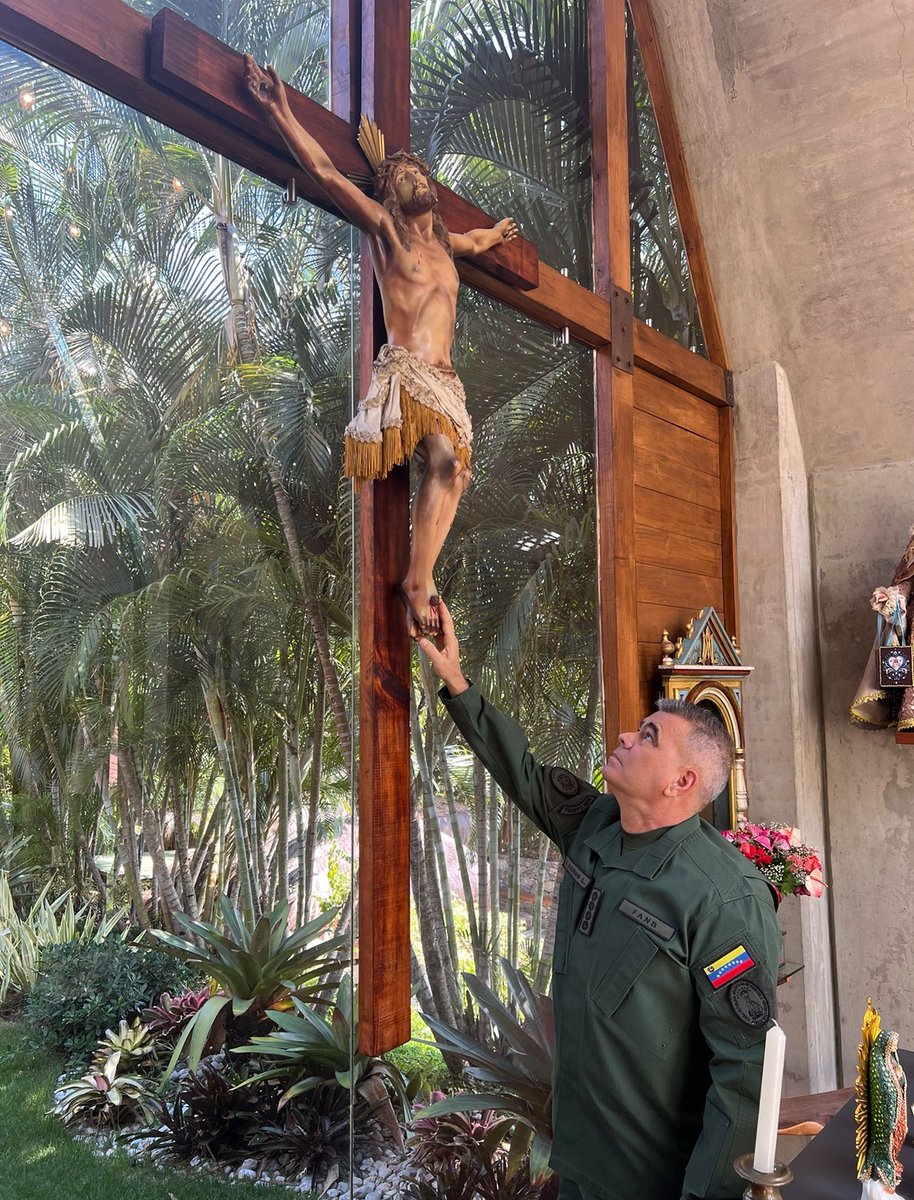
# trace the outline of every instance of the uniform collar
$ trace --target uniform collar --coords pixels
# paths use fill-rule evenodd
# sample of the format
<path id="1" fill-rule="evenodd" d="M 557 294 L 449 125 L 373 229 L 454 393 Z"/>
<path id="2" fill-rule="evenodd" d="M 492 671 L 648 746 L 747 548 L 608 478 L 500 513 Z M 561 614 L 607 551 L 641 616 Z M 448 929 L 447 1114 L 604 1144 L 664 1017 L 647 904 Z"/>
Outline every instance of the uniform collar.
<path id="1" fill-rule="evenodd" d="M 633 851 L 626 855 L 622 855 L 622 830 L 621 821 L 617 820 L 599 829 L 585 840 L 584 844 L 594 851 L 605 865 L 616 869 L 627 870 L 646 878 L 653 878 L 685 839 L 700 827 L 700 819 L 697 813 L 677 825 L 670 828 L 659 839 L 640 850 Z"/>

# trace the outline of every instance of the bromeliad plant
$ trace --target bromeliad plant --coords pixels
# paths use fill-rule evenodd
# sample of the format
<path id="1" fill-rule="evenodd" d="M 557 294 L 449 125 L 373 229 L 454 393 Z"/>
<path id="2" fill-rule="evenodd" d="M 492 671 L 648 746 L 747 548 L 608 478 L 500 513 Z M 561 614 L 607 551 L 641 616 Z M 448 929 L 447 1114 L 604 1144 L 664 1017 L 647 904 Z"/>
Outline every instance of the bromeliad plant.
<path id="1" fill-rule="evenodd" d="M 173 1042 L 210 997 L 212 993 L 208 986 L 195 991 L 188 989 L 174 996 L 166 992 L 159 997 L 158 1002 L 143 1011 L 142 1018 L 152 1035 L 159 1041 L 169 1043 Z"/>
<path id="2" fill-rule="evenodd" d="M 525 1157 L 529 1156 L 529 1173 L 533 1184 L 540 1185 L 552 1175 L 548 1165 L 552 1144 L 552 1081 L 554 1054 L 554 1026 L 551 999 L 535 992 L 523 973 L 502 958 L 502 965 L 514 1012 L 474 975 L 464 972 L 465 985 L 503 1041 L 497 1049 L 453 1029 L 431 1015 L 421 1014 L 435 1036 L 435 1044 L 442 1053 L 467 1060 L 466 1074 L 489 1088 L 477 1094 L 458 1094 L 433 1103 L 422 1112 L 422 1120 L 460 1112 L 493 1112 L 506 1115 L 512 1127 L 503 1131 L 510 1143 L 506 1172 L 512 1177 L 520 1171 Z"/>
<path id="3" fill-rule="evenodd" d="M 298 1097 L 331 1084 L 353 1091 L 370 1105 L 376 1118 L 389 1130 L 396 1143 L 402 1147 L 402 1135 L 391 1100 L 390 1090 L 398 1100 L 405 1121 L 409 1121 L 411 1096 L 398 1069 L 382 1059 L 353 1052 L 357 1022 L 357 1000 L 348 973 L 341 981 L 327 1021 L 298 997 L 292 997 L 293 1011 L 273 1011 L 268 1015 L 277 1027 L 267 1035 L 254 1037 L 248 1045 L 236 1047 L 232 1053 L 256 1055 L 269 1065 L 251 1078 L 250 1083 L 260 1080 L 282 1080 L 290 1083 L 279 1100 L 280 1109 Z"/>
<path id="4" fill-rule="evenodd" d="M 152 1098 L 149 1084 L 141 1078 L 119 1073 L 121 1058 L 120 1051 L 109 1056 L 99 1071 L 90 1073 L 61 1087 L 51 1113 L 61 1117 L 67 1126 L 77 1120 L 94 1119 L 96 1125 L 120 1125 L 136 1119 L 140 1114 L 149 1112 Z"/>
<path id="5" fill-rule="evenodd" d="M 120 1065 L 123 1069 L 142 1067 L 149 1064 L 155 1053 L 155 1041 L 149 1028 L 141 1022 L 139 1018 L 135 1018 L 131 1024 L 124 1019 L 120 1020 L 117 1031 L 108 1029 L 104 1038 L 100 1041 L 94 1057 L 94 1065 L 102 1069 L 115 1053 L 120 1055 Z"/>
<path id="6" fill-rule="evenodd" d="M 180 917 L 183 927 L 200 941 L 200 946 L 159 929 L 150 932 L 164 950 L 211 977 L 221 990 L 210 996 L 187 1023 L 176 1044 L 165 1075 L 169 1076 L 180 1057 L 186 1053 L 190 1070 L 196 1069 L 206 1048 L 219 1049 L 229 1032 L 235 1040 L 246 1040 L 256 1031 L 269 1011 L 289 1004 L 293 995 L 311 998 L 320 979 L 343 964 L 338 955 L 347 942 L 345 934 L 315 941 L 331 925 L 339 910 L 331 909 L 289 934 L 288 928 L 289 906 L 285 901 L 250 925 L 225 896 L 219 899 L 224 928 Z"/>

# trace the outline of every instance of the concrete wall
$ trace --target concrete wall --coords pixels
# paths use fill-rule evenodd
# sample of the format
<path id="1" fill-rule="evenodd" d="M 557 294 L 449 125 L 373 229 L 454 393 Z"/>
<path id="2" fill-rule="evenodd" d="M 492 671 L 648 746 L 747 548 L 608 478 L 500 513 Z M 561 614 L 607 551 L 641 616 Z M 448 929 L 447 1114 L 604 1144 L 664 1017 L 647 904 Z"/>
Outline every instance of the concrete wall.
<path id="1" fill-rule="evenodd" d="M 807 843 L 826 848 L 826 807 L 822 771 L 822 729 L 807 476 L 788 381 L 778 363 L 766 363 L 736 374 L 736 489 L 743 658 L 756 668 L 745 686 L 746 746 L 750 820 L 780 820 L 798 827 Z M 788 1095 L 829 1090 L 837 1085 L 832 957 L 829 918 L 830 895 L 820 899 L 789 897 L 783 901 L 778 920 L 785 931 L 787 959 L 803 960 L 806 969 L 778 989 L 779 1021 L 788 1036 L 784 1086 Z"/>
<path id="2" fill-rule="evenodd" d="M 748 735 L 767 751 L 749 755 L 750 803 L 766 815 L 795 784 L 802 807 L 810 770 L 783 725 L 788 707 L 824 757 L 825 812 L 841 1053 L 847 1083 L 868 993 L 881 1006 L 886 1024 L 901 1029 L 902 1044 L 914 1045 L 914 940 L 909 859 L 914 807 L 914 747 L 896 747 L 891 736 L 852 729 L 845 719 L 873 630 L 868 593 L 891 574 L 914 520 L 914 426 L 910 382 L 914 369 L 914 0 L 652 0 L 731 360 L 736 372 L 777 361 L 789 381 L 799 438 L 792 450 L 770 427 L 760 442 L 752 426 L 774 416 L 747 411 L 762 400 L 748 373 L 737 416 L 737 476 L 743 646 L 760 671 L 746 689 Z M 774 664 L 785 667 L 779 637 L 796 650 L 809 636 L 811 610 L 819 629 L 821 705 L 806 667 L 781 692 L 763 675 Z M 808 545 L 788 520 L 778 548 L 774 521 L 765 524 L 748 500 L 755 489 L 800 513 L 803 472 L 809 475 L 814 517 Z M 811 1035 L 809 1003 L 791 995 L 786 1011 L 799 1036 L 801 1006 Z M 794 463 L 777 485 L 771 456 L 785 454 Z M 823 931 L 806 928 L 802 911 L 804 957 Z M 807 603 L 804 579 L 814 566 L 815 607 Z M 769 568 L 781 577 L 773 600 L 764 576 Z M 800 1067 L 793 1061 L 791 1089 L 803 1083 Z M 788 764 L 775 753 L 782 744 L 793 746 Z M 767 483 L 756 454 L 768 463 Z M 786 576 L 797 572 L 792 594 Z M 803 830 L 814 841 L 817 826 Z"/>
<path id="3" fill-rule="evenodd" d="M 874 586 L 889 582 L 907 542 L 914 511 L 914 460 L 858 469 L 837 468 L 815 473 L 812 482 L 819 606 L 819 634 L 823 687 L 832 887 L 841 1043 L 846 1082 L 851 1080 L 862 1015 L 870 994 L 881 1013 L 884 1027 L 901 1030 L 901 1045 L 914 1045 L 914 894 L 911 886 L 914 843 L 914 746 L 896 746 L 892 733 L 873 732 L 850 726 L 846 710 L 859 682 L 873 639 L 876 621 L 867 601 Z"/>

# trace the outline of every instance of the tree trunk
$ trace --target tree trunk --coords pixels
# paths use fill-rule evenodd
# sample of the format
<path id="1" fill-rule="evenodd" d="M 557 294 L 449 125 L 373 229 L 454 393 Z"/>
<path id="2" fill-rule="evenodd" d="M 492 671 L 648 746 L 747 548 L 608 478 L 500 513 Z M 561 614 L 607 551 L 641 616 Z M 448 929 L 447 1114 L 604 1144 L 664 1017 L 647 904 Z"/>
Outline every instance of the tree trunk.
<path id="1" fill-rule="evenodd" d="M 160 894 L 163 912 L 169 926 L 174 930 L 180 929 L 175 918 L 182 911 L 179 898 L 175 889 L 167 863 L 161 829 L 157 815 L 144 794 L 144 790 L 132 749 L 121 744 L 118 749 L 118 759 L 119 783 L 125 788 L 134 812 L 139 811 L 145 840 L 152 858 L 154 873 Z"/>
<path id="2" fill-rule="evenodd" d="M 210 725 L 222 764 L 232 817 L 235 846 L 235 854 L 245 916 L 249 921 L 260 914 L 256 901 L 247 838 L 243 797 L 237 776 L 234 753 L 229 741 L 230 733 L 229 717 L 222 704 L 215 686 L 201 677 L 201 682 Z M 223 888 L 227 880 L 223 841 L 223 854 L 220 860 Z"/>
<path id="3" fill-rule="evenodd" d="M 410 835 L 411 854 L 410 859 L 412 884 L 426 974 L 434 1004 L 431 1014 L 454 1028 L 455 1017 L 451 996 L 450 963 L 445 961 L 447 943 L 440 906 L 436 908 L 433 896 L 429 894 L 428 879 L 422 838 L 419 827 L 417 789 L 419 781 L 414 779 L 411 792 Z"/>
<path id="4" fill-rule="evenodd" d="M 185 799 L 177 776 L 172 780 L 173 800 L 173 809 L 175 825 L 175 859 L 184 895 L 184 904 L 190 920 L 199 921 L 199 912 L 194 883 L 189 860 L 189 852 L 185 818 Z M 193 790 L 188 786 L 189 793 Z"/>
<path id="5" fill-rule="evenodd" d="M 305 920 L 308 920 L 314 880 L 314 860 L 319 819 L 319 813 L 326 699 L 326 687 L 323 672 L 318 663 L 311 767 L 309 782 L 309 800 L 307 830 L 304 851 L 304 894 Z"/>
<path id="6" fill-rule="evenodd" d="M 487 848 L 488 825 L 487 810 L 487 785 L 485 768 L 480 760 L 474 755 L 473 766 L 478 893 L 478 944 L 474 945 L 474 958 L 477 976 L 487 984 L 490 976 L 489 917 L 489 872 Z"/>

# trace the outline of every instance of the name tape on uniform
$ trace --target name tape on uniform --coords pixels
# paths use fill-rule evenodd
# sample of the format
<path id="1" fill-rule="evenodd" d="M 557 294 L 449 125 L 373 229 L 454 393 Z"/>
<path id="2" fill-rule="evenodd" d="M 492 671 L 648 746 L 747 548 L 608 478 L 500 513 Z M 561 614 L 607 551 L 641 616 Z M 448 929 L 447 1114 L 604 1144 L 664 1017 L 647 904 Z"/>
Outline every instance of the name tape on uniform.
<path id="1" fill-rule="evenodd" d="M 582 870 L 570 857 L 566 857 L 563 861 L 563 866 L 567 873 L 585 890 L 589 888 L 594 880 Z"/>
<path id="2" fill-rule="evenodd" d="M 625 916 L 666 940 L 670 940 L 676 931 L 674 927 L 624 898 L 619 905 L 619 911 Z"/>
<path id="3" fill-rule="evenodd" d="M 712 963 L 703 968 L 704 973 L 715 990 L 723 986 L 756 965 L 755 961 L 743 945 L 739 945 Z"/>

